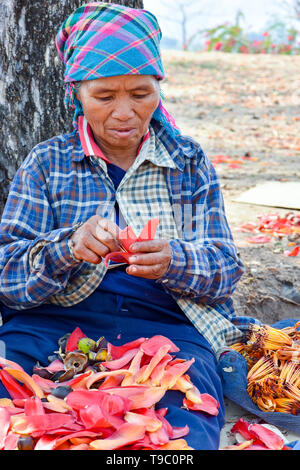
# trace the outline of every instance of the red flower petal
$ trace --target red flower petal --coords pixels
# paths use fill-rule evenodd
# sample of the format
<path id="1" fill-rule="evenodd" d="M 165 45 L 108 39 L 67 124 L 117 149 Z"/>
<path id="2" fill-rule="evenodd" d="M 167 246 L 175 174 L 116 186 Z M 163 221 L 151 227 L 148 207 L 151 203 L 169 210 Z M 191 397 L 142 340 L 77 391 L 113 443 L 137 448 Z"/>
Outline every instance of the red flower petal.
<path id="1" fill-rule="evenodd" d="M 57 444 L 58 446 L 62 444 L 65 440 L 77 438 L 82 437 L 87 437 L 92 438 L 90 437 L 95 437 L 99 436 L 99 434 L 91 431 L 85 430 L 80 431 L 74 432 L 62 437 L 57 440 Z"/>
<path id="2" fill-rule="evenodd" d="M 138 242 L 143 241 L 153 240 L 154 239 L 157 228 L 160 222 L 160 220 L 156 218 L 149 220 L 143 229 L 139 237 L 138 237 L 136 241 Z"/>
<path id="3" fill-rule="evenodd" d="M 170 389 L 174 386 L 178 378 L 184 374 L 195 361 L 194 357 L 191 360 L 178 363 L 173 365 L 167 369 L 166 370 L 161 380 L 161 385 L 166 388 Z"/>
<path id="4" fill-rule="evenodd" d="M 128 375 L 120 375 L 108 376 L 104 379 L 103 383 L 99 385 L 98 390 L 104 390 L 108 388 L 118 387 L 121 386 L 121 385 L 126 378 L 130 378 L 131 377 L 128 373 Z M 126 384 L 127 385 L 131 385 L 131 381 L 130 383 Z"/>
<path id="5" fill-rule="evenodd" d="M 154 370 L 155 368 L 165 356 L 171 348 L 171 344 L 166 344 L 158 349 L 156 353 L 151 359 L 149 363 L 144 367 L 146 368 L 141 369 L 139 374 L 136 377 L 136 383 L 142 383 L 146 382 Z"/>
<path id="6" fill-rule="evenodd" d="M 16 369 L 6 368 L 2 371 L 2 373 L 6 371 L 7 372 L 13 377 L 17 380 L 22 383 L 39 398 L 44 398 L 44 394 L 42 390 L 33 379 L 31 376 L 24 371 Z"/>
<path id="7" fill-rule="evenodd" d="M 165 444 L 169 442 L 169 436 L 167 431 L 163 426 L 162 428 L 154 432 L 149 433 L 150 440 L 152 444 L 159 446 Z"/>
<path id="8" fill-rule="evenodd" d="M 18 364 L 14 362 L 1 357 L 0 358 L 0 367 L 4 368 L 6 367 L 13 368 L 23 371 L 25 370 Z"/>
<path id="9" fill-rule="evenodd" d="M 147 432 L 154 432 L 162 428 L 162 422 L 154 416 L 149 416 L 134 412 L 127 411 L 124 417 L 124 418 L 126 422 L 137 425 L 144 426 Z"/>
<path id="10" fill-rule="evenodd" d="M 168 443 L 160 447 L 161 450 L 194 450 L 192 447 L 188 446 L 187 442 L 183 439 L 178 439 L 170 441 Z"/>
<path id="11" fill-rule="evenodd" d="M 42 391 L 46 393 L 50 393 L 51 389 L 51 388 L 55 388 L 62 385 L 60 384 L 62 383 L 56 383 L 48 379 L 43 378 L 36 374 L 34 374 L 33 373 L 32 378 L 37 385 L 39 386 Z"/>
<path id="12" fill-rule="evenodd" d="M 123 386 L 127 386 L 131 385 L 135 383 L 135 378 L 138 374 L 140 369 L 142 358 L 143 360 L 144 353 L 140 350 L 138 350 L 138 351 L 132 360 L 128 369 L 128 370 L 133 375 L 129 375 L 125 376 L 120 385 L 123 387 Z"/>
<path id="13" fill-rule="evenodd" d="M 5 444 L 5 440 L 10 426 L 10 414 L 6 408 L 7 407 L 1 407 L 0 410 L 0 450 L 2 450 Z"/>
<path id="14" fill-rule="evenodd" d="M 59 383 L 58 382 L 58 386 L 62 385 L 66 386 L 70 386 L 73 389 L 81 388 L 85 388 L 86 383 L 89 377 L 95 373 L 91 370 L 89 370 L 85 372 L 80 374 L 76 377 L 76 376 L 70 380 Z"/>
<path id="15" fill-rule="evenodd" d="M 51 411 L 59 413 L 66 413 L 73 410 L 72 409 L 72 408 L 68 406 L 66 402 L 62 399 L 56 397 L 50 394 L 47 395 L 47 400 L 49 400 L 42 403 L 44 408 Z"/>
<path id="16" fill-rule="evenodd" d="M 294 257 L 298 255 L 300 250 L 300 247 L 298 246 L 296 246 L 293 250 L 289 252 L 290 251 L 285 251 L 284 254 L 286 256 L 290 256 Z"/>
<path id="17" fill-rule="evenodd" d="M 106 393 L 102 396 L 101 407 L 105 415 L 123 415 L 126 411 L 130 409 L 131 403 L 130 399 L 116 395 L 111 395 L 107 393 Z"/>
<path id="18" fill-rule="evenodd" d="M 125 352 L 123 356 L 117 359 L 110 361 L 102 362 L 102 365 L 107 368 L 111 370 L 116 370 L 121 368 L 128 364 L 131 359 L 135 356 L 138 351 L 137 347 L 136 349 L 131 349 L 126 352 Z"/>
<path id="19" fill-rule="evenodd" d="M 150 440 L 149 433 L 146 433 L 142 439 L 140 439 L 134 443 L 129 447 L 129 450 L 156 450 L 160 448 L 160 446 L 154 445 Z"/>
<path id="20" fill-rule="evenodd" d="M 110 423 L 104 416 L 99 405 L 97 404 L 92 404 L 88 406 L 83 408 L 79 411 L 81 421 L 86 429 L 91 429 L 99 427 L 110 427 L 111 425 Z"/>
<path id="21" fill-rule="evenodd" d="M 132 227 L 130 226 L 126 226 L 120 233 L 120 240 L 122 244 L 122 245 L 127 252 L 130 252 L 130 247 L 137 239 L 137 237 L 133 231 Z"/>
<path id="22" fill-rule="evenodd" d="M 30 397 L 25 400 L 24 407 L 24 411 L 26 416 L 37 415 L 41 415 L 45 414 L 45 412 L 43 404 L 40 398 L 36 397 Z"/>
<path id="23" fill-rule="evenodd" d="M 0 370 L 0 378 L 1 380 L 3 385 L 9 393 L 12 399 L 29 398 L 27 397 L 32 396 L 5 370 Z"/>
<path id="24" fill-rule="evenodd" d="M 69 429 L 72 429 L 74 422 L 74 418 L 69 415 L 54 413 L 44 414 L 46 415 L 25 416 L 21 416 L 17 415 L 12 426 L 12 431 L 22 435 L 25 434 L 39 433 L 40 432 L 45 433 L 48 431 L 53 430 L 62 426 Z"/>
<path id="25" fill-rule="evenodd" d="M 53 361 L 45 368 L 50 372 L 57 372 L 63 370 L 64 370 L 64 363 L 59 359 L 57 359 Z"/>
<path id="26" fill-rule="evenodd" d="M 158 419 L 160 419 L 163 425 L 163 427 L 168 435 L 169 439 L 173 438 L 173 428 L 172 426 L 164 416 L 160 414 L 157 414 Z"/>
<path id="27" fill-rule="evenodd" d="M 130 374 L 132 373 L 127 370 L 129 369 L 117 369 L 117 370 L 101 372 L 96 373 L 92 374 L 91 375 L 86 381 L 85 384 L 86 388 L 88 389 L 96 382 L 106 377 L 113 376 L 121 376 L 119 375 L 125 376 L 128 374 L 132 375 Z"/>
<path id="28" fill-rule="evenodd" d="M 242 435 L 246 440 L 250 440 L 253 439 L 253 434 L 250 433 L 249 428 L 250 423 L 249 423 L 242 418 L 240 418 L 234 425 L 231 429 L 231 432 L 234 433 L 238 433 Z"/>
<path id="29" fill-rule="evenodd" d="M 151 407 L 159 401 L 163 397 L 165 393 L 165 389 L 162 387 L 149 387 L 141 386 L 135 385 L 137 386 L 119 387 L 101 390 L 102 393 L 107 393 L 121 397 L 126 398 L 130 400 L 130 410 L 142 408 L 147 408 Z M 73 404 L 69 403 L 70 395 L 71 397 L 73 392 L 68 395 L 66 399 L 69 404 L 74 408 Z M 91 390 L 87 392 L 95 392 Z M 85 393 L 85 390 L 80 393 Z"/>
<path id="30" fill-rule="evenodd" d="M 82 330 L 78 327 L 75 328 L 75 329 L 70 335 L 67 341 L 66 348 L 65 347 L 66 352 L 71 352 L 77 349 L 78 345 L 78 341 L 82 338 L 87 336 L 81 331 Z"/>
<path id="31" fill-rule="evenodd" d="M 105 267 L 107 268 L 110 260 L 111 260 L 117 263 L 121 263 L 123 262 L 128 263 L 129 258 L 132 253 L 130 250 L 131 245 L 135 242 L 146 241 L 151 240 L 154 238 L 158 224 L 160 223 L 159 219 L 150 219 L 144 227 L 139 237 L 136 236 L 131 226 L 125 227 L 120 233 L 120 241 L 122 245 L 126 252 L 120 251 L 114 252 L 107 254 L 104 260 Z"/>
<path id="32" fill-rule="evenodd" d="M 132 341 L 124 344 L 120 346 L 114 346 L 113 344 L 109 343 L 107 345 L 107 349 L 113 360 L 120 358 L 128 351 L 132 349 L 139 348 L 142 343 L 147 339 L 142 337 Z"/>
<path id="33" fill-rule="evenodd" d="M 156 410 L 156 414 L 160 415 L 161 416 L 165 416 L 167 414 L 168 408 L 160 408 Z"/>
<path id="34" fill-rule="evenodd" d="M 5 439 L 4 446 L 4 450 L 17 450 L 17 444 L 19 437 L 19 435 L 14 433 L 10 431 L 7 435 Z"/>
<path id="35" fill-rule="evenodd" d="M 144 389 L 144 391 L 138 394 L 130 396 L 131 403 L 130 410 L 142 408 L 147 408 L 151 407 L 157 403 L 161 400 L 165 393 L 165 388 L 161 387 L 148 387 Z"/>
<path id="36" fill-rule="evenodd" d="M 177 439 L 182 437 L 188 434 L 189 433 L 189 429 L 188 425 L 183 426 L 185 427 L 173 427 L 172 430 L 172 439 Z"/>
<path id="37" fill-rule="evenodd" d="M 143 438 L 145 434 L 145 426 L 139 426 L 128 423 L 125 423 L 114 433 L 108 438 L 104 439 L 95 440 L 90 443 L 90 448 L 97 450 L 112 450 L 120 448 L 133 443 Z"/>
<path id="38" fill-rule="evenodd" d="M 164 336 L 160 335 L 156 335 L 145 341 L 143 343 L 140 348 L 145 354 L 150 356 L 154 356 L 159 349 L 163 346 L 167 345 L 171 346 L 169 352 L 177 352 L 180 350 L 179 349 L 171 340 Z"/>
<path id="39" fill-rule="evenodd" d="M 151 374 L 151 384 L 154 386 L 158 386 L 161 384 L 161 380 L 165 372 L 167 364 L 172 360 L 172 356 L 168 354 L 165 355 L 165 356 L 154 369 Z"/>
<path id="40" fill-rule="evenodd" d="M 104 259 L 104 264 L 106 268 L 108 267 L 109 263 L 109 261 L 113 261 L 115 263 L 127 263 L 128 265 L 129 259 L 129 258 L 132 254 L 130 252 L 128 253 L 121 251 L 117 251 L 119 252 L 112 252 L 107 254 Z"/>
<path id="41" fill-rule="evenodd" d="M 68 394 L 65 400 L 67 404 L 73 408 L 73 409 L 78 410 L 94 405 L 100 406 L 105 413 L 110 414 L 116 414 L 124 412 L 129 410 L 131 403 L 126 396 L 121 396 L 116 393 L 120 389 L 118 388 L 114 389 L 109 390 L 115 390 L 116 394 L 110 394 L 105 391 L 95 390 L 77 390 Z M 133 393 L 137 393 L 136 391 Z"/>
<path id="42" fill-rule="evenodd" d="M 219 404 L 215 398 L 208 394 L 204 393 L 202 394 L 201 395 L 202 403 L 194 403 L 186 399 L 183 400 L 183 402 L 184 406 L 190 410 L 203 411 L 211 415 L 217 416 L 219 412 L 218 407 L 219 409 Z"/>
<path id="43" fill-rule="evenodd" d="M 258 443 L 256 444 L 254 443 L 252 444 L 245 449 L 245 450 L 249 451 L 247 450 L 267 450 L 269 451 L 270 449 L 264 445 L 262 444 L 258 444 Z"/>
<path id="44" fill-rule="evenodd" d="M 252 435 L 253 436 L 258 439 L 271 450 L 281 450 L 284 445 L 283 439 L 277 434 L 263 426 L 259 424 L 254 423 L 249 425 L 249 431 Z"/>
<path id="45" fill-rule="evenodd" d="M 100 403 L 105 392 L 97 390 L 75 390 L 67 395 L 65 400 L 68 405 L 72 407 L 72 409 L 78 410 L 96 404 Z"/>
<path id="46" fill-rule="evenodd" d="M 267 243 L 271 241 L 271 237 L 269 237 L 262 235 L 257 235 L 259 236 L 247 238 L 246 241 L 250 243 L 256 244 L 260 244 Z"/>
<path id="47" fill-rule="evenodd" d="M 100 437 L 99 433 L 94 432 L 86 430 L 74 431 L 76 432 L 69 433 L 62 437 L 57 437 L 46 435 L 41 436 L 37 442 L 34 450 L 53 450 L 61 445 L 70 439 L 84 437 L 93 438 Z"/>

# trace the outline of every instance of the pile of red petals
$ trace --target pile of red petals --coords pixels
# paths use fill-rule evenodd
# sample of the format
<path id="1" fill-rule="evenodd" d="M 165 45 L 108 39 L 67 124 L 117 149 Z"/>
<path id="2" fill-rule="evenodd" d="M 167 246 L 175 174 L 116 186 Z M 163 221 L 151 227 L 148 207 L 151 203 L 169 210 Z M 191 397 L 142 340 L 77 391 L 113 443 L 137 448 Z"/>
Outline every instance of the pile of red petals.
<path id="1" fill-rule="evenodd" d="M 242 168 L 244 161 L 257 161 L 257 157 L 246 156 L 246 155 L 240 158 L 241 159 L 232 158 L 232 157 L 228 155 L 219 154 L 214 156 L 211 160 L 214 167 L 216 167 L 216 165 L 224 163 L 228 165 L 229 167 L 233 169 L 237 169 Z"/>
<path id="2" fill-rule="evenodd" d="M 238 229 L 239 231 L 256 233 L 260 234 L 253 237 L 250 237 L 245 240 L 250 243 L 258 244 L 271 242 L 273 238 L 291 237 L 289 238 L 294 240 L 289 245 L 294 247 L 291 251 L 287 250 L 283 253 L 287 256 L 297 256 L 300 250 L 300 214 L 290 212 L 283 217 L 277 214 L 258 215 L 258 223 L 248 223 L 241 225 Z"/>
<path id="3" fill-rule="evenodd" d="M 238 159 L 234 159 L 230 156 L 229 155 L 225 155 L 219 154 L 221 155 L 217 155 L 212 158 L 212 162 L 213 166 L 215 166 L 221 163 L 226 163 L 231 168 L 241 168 L 243 163 L 243 161 Z"/>
<path id="4" fill-rule="evenodd" d="M 263 424 L 253 423 L 248 422 L 241 417 L 234 425 L 230 431 L 241 439 L 243 442 L 227 446 L 221 450 L 268 450 L 266 451 L 275 450 L 291 450 L 290 447 L 286 446 L 283 439 L 279 433 L 274 431 L 269 427 Z"/>
<path id="5" fill-rule="evenodd" d="M 119 347 L 107 342 L 108 360 L 102 361 L 98 369 L 88 366 L 80 373 L 65 381 L 54 381 L 35 374 L 29 375 L 16 363 L 0 357 L 0 377 L 3 384 L 10 393 L 11 399 L 4 398 L 0 399 L 0 450 L 111 450 L 115 449 L 128 450 L 182 450 L 191 449 L 184 438 L 189 432 L 188 426 L 174 427 L 166 420 L 167 408 L 157 408 L 158 403 L 168 390 L 179 390 L 184 394 L 183 408 L 217 415 L 219 404 L 213 397 L 205 393 L 201 394 L 191 381 L 187 372 L 195 359 L 187 361 L 174 356 L 180 350 L 172 341 L 163 336 L 158 335 L 150 338 L 140 338 Z M 86 336 L 77 327 L 68 339 L 68 349 L 74 351 L 79 339 Z M 47 370 L 61 370 L 63 363 L 59 358 L 49 364 Z"/>

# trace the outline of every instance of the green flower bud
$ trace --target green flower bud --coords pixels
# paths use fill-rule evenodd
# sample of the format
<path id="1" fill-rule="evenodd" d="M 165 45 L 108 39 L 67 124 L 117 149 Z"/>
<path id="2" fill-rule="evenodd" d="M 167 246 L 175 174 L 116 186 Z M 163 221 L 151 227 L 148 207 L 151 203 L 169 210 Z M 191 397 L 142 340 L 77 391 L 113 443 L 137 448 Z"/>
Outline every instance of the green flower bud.
<path id="1" fill-rule="evenodd" d="M 96 342 L 93 339 L 85 337 L 83 338 L 81 338 L 78 342 L 78 349 L 84 353 L 86 354 L 90 352 L 89 351 L 94 350 L 96 346 Z"/>

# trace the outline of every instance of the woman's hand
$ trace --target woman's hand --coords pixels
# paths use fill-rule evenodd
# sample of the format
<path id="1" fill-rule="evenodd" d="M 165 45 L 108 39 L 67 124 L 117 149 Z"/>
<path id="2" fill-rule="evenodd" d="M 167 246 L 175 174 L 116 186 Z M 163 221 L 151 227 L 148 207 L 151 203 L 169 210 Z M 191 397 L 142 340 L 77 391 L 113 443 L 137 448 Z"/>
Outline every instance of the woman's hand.
<path id="1" fill-rule="evenodd" d="M 76 259 L 94 264 L 99 264 L 108 253 L 116 251 L 120 251 L 120 246 L 117 240 L 118 240 L 120 231 L 119 227 L 113 222 L 97 215 L 91 217 L 75 231 L 71 238 L 73 245 L 73 254 Z"/>
<path id="2" fill-rule="evenodd" d="M 125 270 L 128 274 L 149 279 L 158 279 L 166 273 L 170 265 L 172 252 L 170 246 L 169 241 L 162 239 L 155 239 L 151 241 L 136 242 L 129 248 L 134 254 L 129 259 L 130 266 Z"/>
<path id="3" fill-rule="evenodd" d="M 120 229 L 114 222 L 96 215 L 89 219 L 75 231 L 71 238 L 73 245 L 73 254 L 76 259 L 88 262 L 94 264 L 99 264 L 108 253 L 121 250 L 120 244 L 122 241 L 120 235 Z M 130 249 L 135 253 L 129 259 L 130 266 L 125 270 L 128 274 L 149 279 L 158 279 L 164 275 L 168 270 L 171 259 L 171 249 L 168 241 L 163 239 L 155 239 L 151 241 L 135 242 Z"/>

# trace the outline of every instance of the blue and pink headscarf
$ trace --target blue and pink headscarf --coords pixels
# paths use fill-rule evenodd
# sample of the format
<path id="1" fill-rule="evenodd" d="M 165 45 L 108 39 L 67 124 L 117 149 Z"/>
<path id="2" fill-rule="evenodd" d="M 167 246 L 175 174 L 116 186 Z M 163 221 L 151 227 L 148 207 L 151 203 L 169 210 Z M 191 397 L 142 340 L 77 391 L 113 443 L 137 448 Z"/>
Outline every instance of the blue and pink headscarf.
<path id="1" fill-rule="evenodd" d="M 80 101 L 76 98 L 75 83 L 81 81 L 121 75 L 155 75 L 159 80 L 165 77 L 160 51 L 161 30 L 155 16 L 146 10 L 129 8 L 121 5 L 98 2 L 92 2 L 81 6 L 65 20 L 58 32 L 56 39 L 56 45 L 59 56 L 65 65 L 64 80 L 66 84 L 66 102 L 75 108 L 73 124 L 77 130 L 78 116 L 83 115 L 83 111 Z M 161 99 L 158 107 L 153 114 L 153 118 L 160 122 L 172 135 L 177 135 L 179 131 L 174 120 L 164 107 Z"/>

